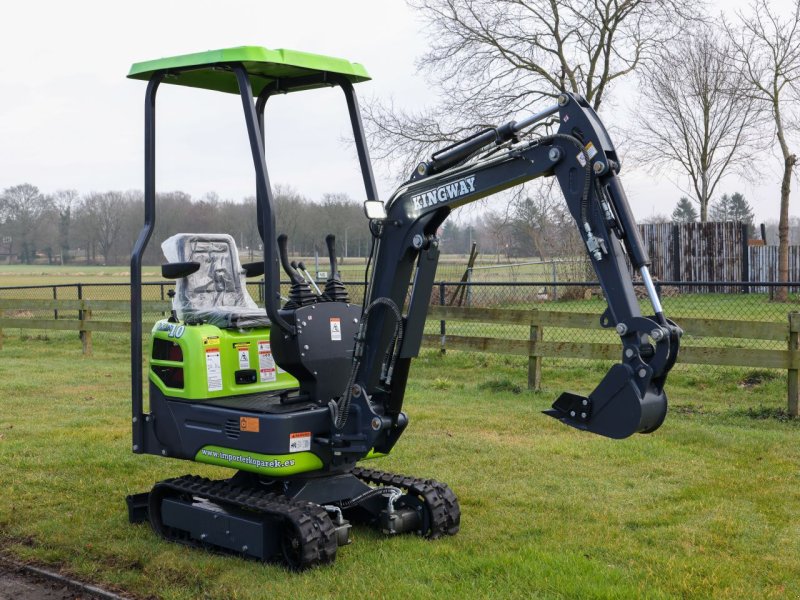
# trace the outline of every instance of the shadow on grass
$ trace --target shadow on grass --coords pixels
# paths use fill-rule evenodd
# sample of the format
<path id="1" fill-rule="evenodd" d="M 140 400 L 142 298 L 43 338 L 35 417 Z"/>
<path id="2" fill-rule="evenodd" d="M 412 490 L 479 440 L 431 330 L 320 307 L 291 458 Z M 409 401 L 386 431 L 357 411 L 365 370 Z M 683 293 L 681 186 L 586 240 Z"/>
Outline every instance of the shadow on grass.
<path id="1" fill-rule="evenodd" d="M 733 411 L 733 414 L 759 420 L 772 420 L 780 422 L 798 422 L 798 420 L 790 416 L 785 408 L 760 406 L 758 407 L 750 407 Z"/>
<path id="2" fill-rule="evenodd" d="M 495 379 L 482 382 L 477 385 L 477 390 L 486 391 L 494 393 L 510 392 L 516 394 L 522 394 L 523 388 L 506 377 L 501 379 Z"/>

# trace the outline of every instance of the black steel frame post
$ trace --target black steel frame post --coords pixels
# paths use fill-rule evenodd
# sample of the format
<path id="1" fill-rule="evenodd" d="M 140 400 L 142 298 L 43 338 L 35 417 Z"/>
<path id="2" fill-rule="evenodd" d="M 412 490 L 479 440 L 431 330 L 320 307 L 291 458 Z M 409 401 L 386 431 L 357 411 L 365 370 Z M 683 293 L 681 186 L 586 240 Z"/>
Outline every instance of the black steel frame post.
<path id="1" fill-rule="evenodd" d="M 378 197 L 377 189 L 369 155 L 366 138 L 356 95 L 352 84 L 346 77 L 335 74 L 326 73 L 321 76 L 294 79 L 287 83 L 295 85 L 314 82 L 322 82 L 339 86 L 343 91 L 346 101 L 367 199 L 375 201 Z M 266 174 L 265 153 L 265 125 L 264 114 L 266 105 L 270 97 L 275 94 L 288 92 L 292 86 L 286 86 L 284 82 L 277 80 L 262 89 L 255 101 L 255 113 L 261 148 L 260 157 L 256 158 L 254 149 L 254 162 L 263 161 Z M 267 195 L 262 195 L 260 181 L 261 177 L 257 170 L 257 216 L 259 232 L 265 249 L 269 238 L 275 239 L 274 227 L 271 234 L 267 234 L 267 227 L 263 209 L 266 197 L 272 205 L 272 197 L 267 178 Z M 249 112 L 248 108 L 253 99 L 247 100 L 242 96 L 246 114 Z M 240 92 L 244 82 L 239 80 Z M 270 296 L 265 288 L 265 298 Z M 277 266 L 277 255 L 273 253 L 275 260 Z M 252 98 L 252 88 L 250 87 L 250 97 Z M 250 86 L 248 79 L 246 88 Z M 265 261 L 268 260 L 265 252 Z"/>
<path id="2" fill-rule="evenodd" d="M 131 281 L 130 285 L 131 323 L 132 441 L 133 453 L 144 453 L 145 430 L 143 405 L 142 362 L 142 310 L 141 271 L 143 255 L 154 229 L 156 217 L 155 200 L 155 107 L 157 90 L 164 74 L 157 73 L 149 80 L 145 96 L 144 168 L 145 172 L 144 191 L 144 224 L 135 243 L 131 258 Z"/>
<path id="3" fill-rule="evenodd" d="M 352 83 L 344 76 L 329 74 L 329 80 L 339 85 L 345 95 L 352 128 L 366 193 L 367 200 L 378 200 L 378 195 L 368 150 L 357 98 Z"/>
<path id="4" fill-rule="evenodd" d="M 243 65 L 234 65 L 233 70 L 237 78 L 251 149 L 254 166 L 256 173 L 257 199 L 261 217 L 260 221 L 265 269 L 265 305 L 267 314 L 273 324 L 289 334 L 294 335 L 294 327 L 278 314 L 277 305 L 280 299 L 280 287 L 278 263 L 278 254 L 276 246 L 275 221 L 271 189 L 264 154 L 264 148 L 250 81 L 246 70 Z"/>
<path id="5" fill-rule="evenodd" d="M 273 92 L 273 86 L 266 86 L 259 95 L 256 100 L 255 108 L 261 142 L 262 152 L 265 157 L 265 135 L 264 112 L 266 104 Z M 256 197 L 257 223 L 258 230 L 262 241 L 262 250 L 265 243 L 265 237 L 263 229 L 263 225 L 262 204 L 263 200 L 259 195 L 259 189 L 257 184 Z M 263 295 L 266 296 L 265 286 L 262 286 L 263 290 Z"/>
<path id="6" fill-rule="evenodd" d="M 340 87 L 345 96 L 352 129 L 366 194 L 367 200 L 374 200 L 378 198 L 377 188 L 372 168 L 364 129 L 357 98 L 352 82 L 342 75 L 330 73 L 326 73 L 321 76 L 294 79 L 286 83 L 301 85 L 305 83 L 322 82 Z M 292 86 L 286 86 L 279 80 L 263 88 L 256 101 L 256 112 L 263 145 L 264 139 L 264 112 L 267 101 L 275 93 L 288 92 Z"/>

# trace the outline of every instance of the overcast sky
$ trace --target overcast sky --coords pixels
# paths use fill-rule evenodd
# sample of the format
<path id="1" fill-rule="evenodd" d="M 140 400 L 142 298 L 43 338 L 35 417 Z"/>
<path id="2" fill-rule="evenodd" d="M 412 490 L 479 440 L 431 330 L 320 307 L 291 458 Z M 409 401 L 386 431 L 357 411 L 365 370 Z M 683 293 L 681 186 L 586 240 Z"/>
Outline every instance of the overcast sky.
<path id="1" fill-rule="evenodd" d="M 356 86 L 361 98 L 393 98 L 397 105 L 413 108 L 434 100 L 423 78 L 416 74 L 415 59 L 427 48 L 425 34 L 415 12 L 400 0 L 282 1 L 177 1 L 97 2 L 93 1 L 47 2 L 4 2 L 0 27 L 0 189 L 28 181 L 47 193 L 67 187 L 83 191 L 142 188 L 143 102 L 145 82 L 125 79 L 131 63 L 161 57 L 239 45 L 287 48 L 337 56 L 364 64 L 374 80 Z M 254 193 L 252 164 L 239 102 L 237 96 L 162 85 L 158 100 L 158 190 L 184 190 L 197 197 L 212 190 L 224 198 L 240 199 Z M 326 192 L 344 192 L 359 200 L 364 194 L 353 149 L 342 140 L 349 135 L 346 107 L 340 90 L 320 90 L 272 99 L 267 111 L 267 158 L 272 182 L 289 185 L 315 200 Z M 664 174 L 655 177 L 625 163 L 622 177 L 637 218 L 670 213 L 681 194 L 674 175 Z M 765 157 L 761 184 L 752 184 L 730 176 L 719 192 L 742 191 L 754 207 L 759 220 L 778 219 L 780 161 Z M 393 191 L 392 182 L 378 169 L 380 194 L 385 198 Z M 712 12 L 729 11 L 746 1 L 711 2 Z M 791 213 L 800 216 L 800 201 L 796 181 Z M 616 113 L 603 114 L 606 124 L 613 127 Z M 775 2 L 788 11 L 790 0 Z"/>

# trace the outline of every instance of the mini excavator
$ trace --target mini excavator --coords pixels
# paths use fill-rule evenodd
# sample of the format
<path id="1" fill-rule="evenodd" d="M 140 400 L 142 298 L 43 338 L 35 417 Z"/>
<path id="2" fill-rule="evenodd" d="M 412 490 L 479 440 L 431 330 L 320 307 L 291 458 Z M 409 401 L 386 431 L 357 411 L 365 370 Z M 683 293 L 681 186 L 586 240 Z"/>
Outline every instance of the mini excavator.
<path id="1" fill-rule="evenodd" d="M 445 483 L 379 471 L 358 462 L 390 453 L 410 422 L 402 406 L 412 358 L 418 355 L 439 255 L 438 229 L 453 209 L 539 177 L 555 177 L 576 222 L 608 304 L 599 324 L 616 330 L 622 344 L 621 362 L 613 366 L 590 395 L 563 393 L 545 413 L 576 429 L 618 439 L 658 429 L 668 409 L 663 385 L 677 355 L 681 329 L 665 317 L 649 271 L 649 259 L 619 180 L 620 160 L 598 115 L 579 95 L 563 93 L 541 112 L 479 132 L 438 151 L 421 163 L 385 204 L 379 201 L 353 84 L 370 79 L 363 66 L 345 60 L 286 50 L 238 47 L 134 64 L 128 77 L 148 81 L 145 102 L 145 219 L 131 258 L 132 451 L 223 466 L 237 471 L 223 481 L 188 475 L 157 482 L 149 492 L 127 496 L 130 522 L 148 522 L 163 539 L 264 561 L 280 561 L 296 571 L 334 561 L 338 548 L 349 542 L 352 523 L 368 524 L 387 534 L 413 533 L 432 539 L 457 533 L 461 514 L 456 496 Z M 156 221 L 155 164 L 155 99 L 162 83 L 237 94 L 241 100 L 256 177 L 258 226 L 263 246 L 263 261 L 241 265 L 233 238 L 226 235 L 176 234 L 164 242 L 163 276 L 174 281 L 172 314 L 154 324 L 148 354 L 149 407 L 145 411 L 143 391 L 141 264 Z M 334 238 L 327 236 L 331 272 L 321 290 L 302 267 L 288 261 L 286 235 L 276 235 L 274 204 L 264 154 L 264 109 L 270 96 L 332 86 L 340 88 L 346 100 L 367 199 L 364 206 L 372 242 L 363 304 L 353 303 L 337 269 Z M 655 314 L 642 316 L 630 272 L 638 271 Z M 246 278 L 263 276 L 264 308 L 259 308 L 247 292 Z M 280 268 L 291 281 L 287 300 L 280 297 Z M 555 133 L 535 133 L 547 121 Z"/>

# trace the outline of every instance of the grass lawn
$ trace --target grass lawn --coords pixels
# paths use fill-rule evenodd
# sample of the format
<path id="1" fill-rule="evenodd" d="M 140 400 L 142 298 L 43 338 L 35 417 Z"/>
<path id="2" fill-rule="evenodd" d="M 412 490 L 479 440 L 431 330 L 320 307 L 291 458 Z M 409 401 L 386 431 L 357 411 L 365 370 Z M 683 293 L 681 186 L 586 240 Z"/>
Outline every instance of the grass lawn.
<path id="1" fill-rule="evenodd" d="M 56 285 L 80 283 L 126 283 L 130 281 L 129 269 L 127 265 L 102 266 L 42 265 L 20 265 L 0 265 L 0 287 L 47 285 Z M 144 281 L 161 281 L 160 268 L 155 266 L 143 266 L 142 273 Z"/>
<path id="2" fill-rule="evenodd" d="M 117 283 L 129 281 L 129 264 L 106 266 L 80 265 L 18 265 L 0 265 L 0 287 L 48 284 L 53 285 L 75 283 Z M 504 258 L 499 266 L 490 262 L 481 262 L 473 274 L 473 281 L 552 281 L 553 269 L 551 264 L 534 264 L 534 258 L 517 259 L 520 264 L 509 265 Z M 453 282 L 460 281 L 467 264 L 467 257 L 462 255 L 443 255 L 437 273 L 438 280 Z M 341 261 L 339 269 L 345 281 L 363 281 L 366 258 L 350 257 Z M 143 272 L 143 281 L 161 281 L 160 266 L 144 265 Z M 575 279 L 573 263 L 569 262 L 557 268 L 559 279 L 566 281 Z M 319 271 L 330 271 L 327 255 L 319 257 Z M 303 261 L 313 275 L 315 271 L 313 258 L 291 257 Z M 251 258 L 243 252 L 240 256 L 241 262 L 248 262 Z"/>
<path id="3" fill-rule="evenodd" d="M 525 392 L 525 361 L 512 357 L 426 352 L 414 365 L 406 405 L 412 423 L 393 454 L 371 466 L 445 481 L 455 489 L 462 506 L 462 531 L 454 537 L 431 542 L 409 536 L 388 539 L 367 529 L 354 530 L 354 545 L 340 549 L 335 565 L 297 575 L 275 566 L 215 555 L 162 542 L 146 526 L 128 525 L 123 496 L 147 489 L 155 480 L 191 472 L 222 478 L 232 473 L 223 469 L 130 454 L 128 360 L 124 339 L 95 337 L 95 358 L 82 358 L 77 340 L 59 341 L 44 336 L 21 339 L 15 331 L 0 352 L 0 378 L 4 388 L 0 416 L 0 552 L 60 569 L 70 575 L 128 592 L 140 598 L 192 599 L 321 598 L 800 598 L 800 525 L 796 513 L 800 497 L 800 423 L 784 419 L 785 380 L 775 372 L 676 370 L 667 384 L 673 406 L 664 426 L 654 434 L 617 442 L 576 432 L 540 414 L 564 388 L 587 393 L 602 376 L 606 367 L 591 364 L 545 365 L 542 393 Z"/>

